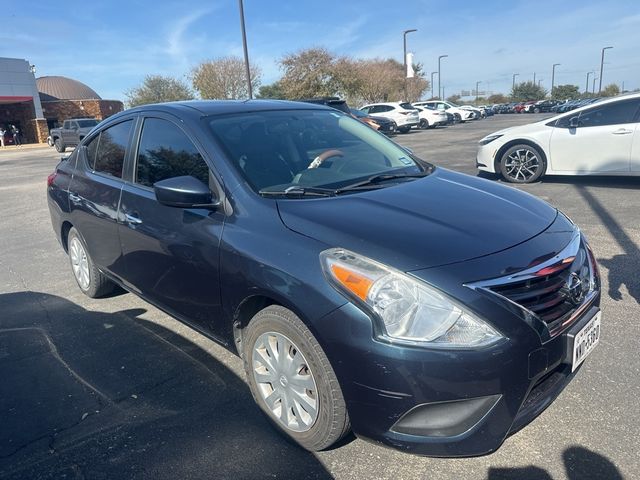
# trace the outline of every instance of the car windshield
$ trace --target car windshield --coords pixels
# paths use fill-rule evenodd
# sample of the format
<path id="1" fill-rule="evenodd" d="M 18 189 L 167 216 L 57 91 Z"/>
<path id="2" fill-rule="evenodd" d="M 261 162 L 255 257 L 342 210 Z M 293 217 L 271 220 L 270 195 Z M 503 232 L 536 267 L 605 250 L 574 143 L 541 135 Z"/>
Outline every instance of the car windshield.
<path id="1" fill-rule="evenodd" d="M 80 128 L 83 128 L 94 127 L 99 123 L 95 120 L 78 120 L 77 122 Z"/>
<path id="2" fill-rule="evenodd" d="M 432 166 L 419 160 L 415 160 L 410 153 L 362 123 L 345 114 L 327 110 L 281 110 L 236 114 L 212 117 L 207 120 L 215 138 L 225 151 L 228 157 L 256 192 L 283 192 L 287 189 L 317 188 L 336 190 L 374 176 L 391 174 L 396 175 L 412 175 L 429 172 Z"/>

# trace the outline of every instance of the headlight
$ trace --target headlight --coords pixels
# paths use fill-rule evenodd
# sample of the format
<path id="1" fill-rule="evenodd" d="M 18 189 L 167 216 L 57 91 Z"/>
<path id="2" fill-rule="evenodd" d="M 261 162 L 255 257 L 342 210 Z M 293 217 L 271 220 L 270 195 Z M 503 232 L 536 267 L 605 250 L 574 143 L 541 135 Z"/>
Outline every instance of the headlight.
<path id="1" fill-rule="evenodd" d="M 490 135 L 486 137 L 479 141 L 480 146 L 481 145 L 485 145 L 503 136 L 502 134 L 498 134 L 496 135 Z"/>
<path id="2" fill-rule="evenodd" d="M 320 257 L 324 272 L 331 284 L 371 312 L 378 318 L 382 336 L 391 341 L 398 341 L 406 343 L 458 348 L 480 347 L 494 343 L 503 338 L 496 330 L 441 292 L 421 281 L 377 262 L 344 249 L 335 248 L 321 252 Z"/>

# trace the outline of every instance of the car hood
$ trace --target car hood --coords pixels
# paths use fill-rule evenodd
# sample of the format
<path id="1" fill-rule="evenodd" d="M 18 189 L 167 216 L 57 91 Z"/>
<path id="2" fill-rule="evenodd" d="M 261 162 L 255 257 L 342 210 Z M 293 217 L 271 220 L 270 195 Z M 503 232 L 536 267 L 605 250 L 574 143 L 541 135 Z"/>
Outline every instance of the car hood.
<path id="1" fill-rule="evenodd" d="M 277 202 L 282 221 L 289 229 L 322 242 L 329 247 L 342 247 L 364 255 L 404 271 L 428 268 L 467 260 L 495 253 L 526 241 L 542 232 L 552 224 L 558 211 L 546 203 L 524 192 L 482 179 L 439 168 L 427 177 L 377 190 L 320 199 L 284 199 Z"/>

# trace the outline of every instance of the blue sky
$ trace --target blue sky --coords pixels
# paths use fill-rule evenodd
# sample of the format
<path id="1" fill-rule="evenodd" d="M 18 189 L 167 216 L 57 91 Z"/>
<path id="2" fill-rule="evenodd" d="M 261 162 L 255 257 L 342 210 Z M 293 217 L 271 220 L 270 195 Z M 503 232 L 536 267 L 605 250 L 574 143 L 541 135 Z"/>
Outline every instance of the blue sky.
<path id="1" fill-rule="evenodd" d="M 476 80 L 482 82 L 480 89 L 506 93 L 510 90 L 513 73 L 519 73 L 518 81 L 532 79 L 534 71 L 547 89 L 551 84 L 551 64 L 560 63 L 556 70 L 556 84 L 573 83 L 584 89 L 587 71 L 595 69 L 599 73 L 600 49 L 604 46 L 614 46 L 606 54 L 604 84 L 625 82 L 625 89 L 640 88 L 640 1 L 499 1 L 495 0 L 463 1 L 430 0 L 395 2 L 372 0 L 324 1 L 244 0 L 250 59 L 263 69 L 263 84 L 276 80 L 280 74 L 276 61 L 287 53 L 311 46 L 324 46 L 336 53 L 368 58 L 392 56 L 402 61 L 402 31 L 413 27 L 419 31 L 408 36 L 408 48 L 429 72 L 437 70 L 437 55 L 449 54 L 442 64 L 442 82 L 447 96 L 465 89 L 474 89 Z M 225 55 L 242 55 L 237 0 L 190 0 L 176 1 L 146 0 L 76 1 L 28 0 L 3 4 L 0 20 L 0 56 L 26 58 L 37 67 L 37 76 L 62 75 L 77 79 L 89 85 L 104 98 L 124 99 L 124 91 L 139 84 L 146 74 L 163 74 L 186 78 L 191 68 L 202 60 Z"/>

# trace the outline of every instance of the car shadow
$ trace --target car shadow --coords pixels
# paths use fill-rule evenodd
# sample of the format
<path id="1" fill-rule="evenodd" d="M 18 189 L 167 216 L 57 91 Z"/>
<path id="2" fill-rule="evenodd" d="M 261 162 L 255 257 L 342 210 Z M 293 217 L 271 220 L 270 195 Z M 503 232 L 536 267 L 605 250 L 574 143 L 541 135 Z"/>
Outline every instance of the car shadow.
<path id="1" fill-rule="evenodd" d="M 594 195 L 582 186 L 578 186 L 577 191 L 606 227 L 608 231 L 624 253 L 616 255 L 610 258 L 598 258 L 598 263 L 605 267 L 608 272 L 609 295 L 615 300 L 622 300 L 621 286 L 625 285 L 629 294 L 640 304 L 640 278 L 638 274 L 640 267 L 640 249 L 623 228 Z"/>
<path id="2" fill-rule="evenodd" d="M 604 456 L 581 446 L 573 446 L 566 449 L 563 453 L 563 461 L 566 473 L 566 477 L 570 480 L 623 480 L 623 477 L 617 467 L 608 459 Z M 490 468 L 488 474 L 488 480 L 553 480 L 553 478 L 545 469 L 534 466 L 525 466 L 527 467 L 507 468 Z"/>
<path id="3" fill-rule="evenodd" d="M 188 339 L 152 322 L 140 318 L 147 310 L 139 309 L 110 313 L 87 310 L 61 297 L 29 291 L 0 294 L 0 476 L 4 479 L 44 478 L 308 478 L 321 479 L 332 478 L 316 457 L 281 436 L 257 408 L 245 382 L 226 366 Z"/>

